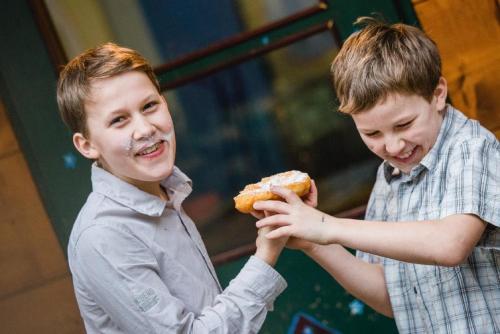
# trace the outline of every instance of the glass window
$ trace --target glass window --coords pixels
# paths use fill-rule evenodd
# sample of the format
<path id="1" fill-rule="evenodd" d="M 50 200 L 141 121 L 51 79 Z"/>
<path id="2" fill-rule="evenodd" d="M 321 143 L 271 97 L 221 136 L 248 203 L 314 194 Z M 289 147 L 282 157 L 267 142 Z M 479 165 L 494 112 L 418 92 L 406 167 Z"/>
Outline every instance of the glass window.
<path id="1" fill-rule="evenodd" d="M 203 48 L 239 33 L 251 30 L 283 18 L 287 16 L 318 4 L 318 0 L 218 0 L 215 7 L 212 1 L 184 0 L 154 1 L 143 0 L 44 0 L 68 59 L 72 58 L 84 50 L 108 41 L 112 41 L 138 50 L 156 66 Z"/>
<path id="2" fill-rule="evenodd" d="M 327 31 L 296 42 L 288 46 L 188 83 L 165 93 L 174 119 L 177 138 L 177 165 L 193 179 L 194 189 L 184 206 L 199 228 L 210 254 L 214 255 L 255 241 L 256 233 L 253 217 L 239 213 L 234 208 L 233 198 L 248 183 L 255 183 L 265 176 L 291 169 L 298 169 L 308 173 L 315 179 L 319 189 L 319 209 L 334 213 L 366 203 L 373 183 L 378 162 L 362 143 L 350 117 L 338 112 L 329 76 L 330 64 L 338 49 L 331 33 Z M 69 58 L 88 48 L 109 40 L 137 49 L 155 64 L 159 65 L 244 31 L 256 28 L 317 4 L 317 1 L 283 0 L 278 1 L 260 0 L 218 1 L 218 5 L 203 1 L 72 0 L 45 0 Z"/>
<path id="3" fill-rule="evenodd" d="M 329 65 L 338 49 L 328 31 L 237 66 L 232 67 L 205 78 L 197 80 L 167 93 L 167 100 L 175 96 L 174 105 L 170 105 L 176 127 L 178 145 L 177 163 L 194 180 L 194 190 L 184 206 L 196 222 L 212 255 L 254 241 L 256 234 L 253 217 L 236 212 L 232 198 L 247 184 L 259 181 L 261 177 L 291 169 L 298 169 L 309 173 L 317 182 L 320 193 L 320 208 L 329 212 L 338 212 L 366 203 L 378 163 L 362 143 L 350 117 L 337 112 L 335 98 L 329 77 Z"/>

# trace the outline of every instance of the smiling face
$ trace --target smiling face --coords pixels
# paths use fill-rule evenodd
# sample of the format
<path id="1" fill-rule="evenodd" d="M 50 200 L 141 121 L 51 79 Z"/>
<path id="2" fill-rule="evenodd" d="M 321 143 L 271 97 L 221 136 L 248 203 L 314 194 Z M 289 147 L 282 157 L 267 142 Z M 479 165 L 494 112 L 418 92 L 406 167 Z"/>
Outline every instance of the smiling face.
<path id="1" fill-rule="evenodd" d="M 381 158 L 388 161 L 393 166 L 405 173 L 409 173 L 413 167 L 417 165 L 432 148 L 438 136 L 443 118 L 443 113 L 446 103 L 447 86 L 445 81 L 442 77 L 438 84 L 430 102 L 418 95 L 411 95 L 391 94 L 371 108 L 352 115 L 354 121 L 362 139 L 371 151 Z"/>
<path id="2" fill-rule="evenodd" d="M 159 182 L 172 173 L 175 157 L 176 144 L 172 120 L 164 97 L 158 93 L 156 88 L 145 73 L 138 71 L 131 71 L 108 78 L 100 79 L 93 82 L 89 96 L 85 103 L 88 133 L 87 139 L 80 133 L 76 133 L 73 137 L 75 147 L 87 158 L 97 160 L 104 169 L 123 180 L 147 192 L 157 195 L 160 191 Z"/>

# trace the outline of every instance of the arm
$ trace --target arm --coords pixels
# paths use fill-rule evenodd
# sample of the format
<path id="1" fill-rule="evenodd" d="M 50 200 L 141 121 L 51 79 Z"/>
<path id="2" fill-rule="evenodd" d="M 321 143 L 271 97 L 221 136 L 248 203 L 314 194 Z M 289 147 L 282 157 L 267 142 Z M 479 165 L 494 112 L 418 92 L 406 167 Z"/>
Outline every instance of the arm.
<path id="1" fill-rule="evenodd" d="M 288 237 L 269 239 L 265 236 L 274 229 L 270 227 L 263 227 L 258 230 L 258 236 L 256 242 L 256 251 L 255 256 L 257 257 L 269 265 L 269 266 L 274 267 L 286 243 L 287 243 Z"/>
<path id="2" fill-rule="evenodd" d="M 296 195 L 284 188 L 277 188 L 273 191 L 287 200 L 287 202 L 274 201 L 258 202 L 254 207 L 259 210 L 267 210 L 279 213 L 256 222 L 258 227 L 267 226 L 275 226 L 280 227 L 267 234 L 268 238 L 291 236 L 301 238 L 315 243 L 324 244 L 337 243 L 373 254 L 413 263 L 453 266 L 463 262 L 480 238 L 485 228 L 485 223 L 476 216 L 464 214 L 452 215 L 442 219 L 430 221 L 407 222 L 397 223 L 375 222 L 335 218 L 305 205 Z"/>
<path id="3" fill-rule="evenodd" d="M 392 309 L 385 283 L 385 279 L 382 266 L 377 264 L 371 264 L 357 258 L 340 245 L 330 245 L 324 246 L 293 237 L 288 240 L 287 247 L 294 249 L 300 249 L 326 270 L 342 287 L 357 298 L 361 299 L 368 305 L 377 311 L 389 317 L 392 317 Z M 310 193 L 304 199 L 304 203 L 310 207 L 315 208 L 317 205 L 318 192 L 314 180 L 312 180 Z M 263 215 L 259 217 L 263 219 Z"/>
<path id="4" fill-rule="evenodd" d="M 364 302 L 378 312 L 389 317 L 393 317 L 392 309 L 387 289 L 385 283 L 385 279 L 382 265 L 368 263 L 356 257 L 340 245 L 323 245 L 311 244 L 307 247 L 303 251 L 328 272 L 345 289 L 351 294 Z"/>
<path id="5" fill-rule="evenodd" d="M 285 287 L 285 283 L 279 274 L 259 259 L 252 257 L 229 286 L 199 313 L 192 312 L 183 302 L 191 296 L 203 294 L 210 298 L 213 291 L 196 289 L 193 285 L 186 286 L 194 280 L 182 278 L 184 269 L 172 262 L 172 267 L 168 269 L 178 274 L 172 276 L 172 281 L 165 282 L 160 278 L 157 260 L 146 245 L 121 231 L 116 231 L 108 236 L 112 243 L 102 236 L 103 230 L 85 231 L 78 243 L 77 254 L 73 263 L 79 267 L 76 279 L 84 285 L 86 290 L 95 303 L 92 309 L 102 309 L 105 314 L 98 318 L 91 319 L 96 327 L 104 321 L 111 322 L 126 333 L 158 333 L 171 332 L 194 333 L 257 333 L 261 326 L 274 299 Z M 93 317 L 91 310 L 90 315 L 82 312 L 83 316 Z M 266 281 L 275 283 L 265 285 Z"/>
<path id="6" fill-rule="evenodd" d="M 385 222 L 377 222 L 348 219 L 340 219 L 328 216 L 327 221 L 330 226 L 327 235 L 328 243 L 339 243 L 365 252 L 406 262 L 445 266 L 455 266 L 463 263 L 479 240 L 486 227 L 485 223 L 477 216 L 465 214 L 456 214 L 437 220 L 406 222 L 394 224 Z"/>

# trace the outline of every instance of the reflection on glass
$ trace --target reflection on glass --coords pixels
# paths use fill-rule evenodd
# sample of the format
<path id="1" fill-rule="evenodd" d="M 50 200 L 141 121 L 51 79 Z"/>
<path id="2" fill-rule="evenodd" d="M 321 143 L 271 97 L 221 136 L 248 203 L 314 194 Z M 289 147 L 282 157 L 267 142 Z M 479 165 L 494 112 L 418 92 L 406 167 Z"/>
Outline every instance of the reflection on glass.
<path id="1" fill-rule="evenodd" d="M 241 19 L 246 30 L 252 30 L 273 22 L 287 17 L 296 13 L 312 7 L 318 6 L 319 2 L 318 0 L 236 0 L 235 2 L 242 19 Z"/>
<path id="2" fill-rule="evenodd" d="M 160 65 L 184 55 L 190 53 L 237 34 L 257 28 L 319 4 L 317 0 L 218 0 L 215 7 L 211 1 L 185 0 L 153 1 L 145 0 L 44 0 L 68 59 L 72 58 L 84 50 L 108 41 L 112 41 L 138 50 L 156 66 Z"/>
<path id="3" fill-rule="evenodd" d="M 177 164 L 194 180 L 194 191 L 185 204 L 186 209 L 196 221 L 211 255 L 254 241 L 256 234 L 253 217 L 235 212 L 232 199 L 245 184 L 257 182 L 261 177 L 291 169 L 299 169 L 309 173 L 318 183 L 320 195 L 320 208 L 329 212 L 338 212 L 366 203 L 378 162 L 374 160 L 359 138 L 350 117 L 336 112 L 335 99 L 329 78 L 329 65 L 337 50 L 330 32 L 325 32 L 241 65 L 235 66 L 172 91 L 176 98 L 176 108 L 172 107 L 178 142 Z M 322 50 L 322 52 L 302 52 L 306 47 Z"/>
<path id="4" fill-rule="evenodd" d="M 254 183 L 264 176 L 291 169 L 298 169 L 308 173 L 315 179 L 319 189 L 319 208 L 333 213 L 366 203 L 374 178 L 377 162 L 361 142 L 350 118 L 337 112 L 329 75 L 329 65 L 338 49 L 331 34 L 326 32 L 308 38 L 259 58 L 229 68 L 166 93 L 168 103 L 173 115 L 177 137 L 177 165 L 193 179 L 194 191 L 185 203 L 185 208 L 199 227 L 211 255 L 254 241 L 256 236 L 253 218 L 236 212 L 232 198 L 248 183 Z M 199 49 L 241 32 L 253 29 L 315 5 L 317 1 L 307 0 L 219 0 L 216 7 L 211 1 L 175 0 L 164 1 L 114 0 L 45 0 L 68 56 L 72 57 L 85 49 L 110 40 L 136 49 L 157 65 Z"/>

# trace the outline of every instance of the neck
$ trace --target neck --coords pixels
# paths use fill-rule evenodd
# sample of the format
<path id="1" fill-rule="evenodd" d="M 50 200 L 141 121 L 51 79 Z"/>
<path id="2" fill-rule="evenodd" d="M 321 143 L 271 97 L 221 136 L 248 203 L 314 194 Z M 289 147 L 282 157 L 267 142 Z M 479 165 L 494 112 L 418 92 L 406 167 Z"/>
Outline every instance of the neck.
<path id="1" fill-rule="evenodd" d="M 146 192 L 152 195 L 156 196 L 165 201 L 168 201 L 169 198 L 166 191 L 161 185 L 160 183 L 144 183 L 136 186 L 145 192 Z"/>

